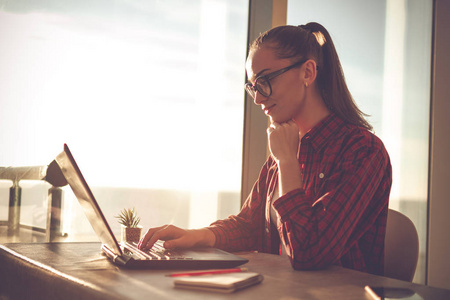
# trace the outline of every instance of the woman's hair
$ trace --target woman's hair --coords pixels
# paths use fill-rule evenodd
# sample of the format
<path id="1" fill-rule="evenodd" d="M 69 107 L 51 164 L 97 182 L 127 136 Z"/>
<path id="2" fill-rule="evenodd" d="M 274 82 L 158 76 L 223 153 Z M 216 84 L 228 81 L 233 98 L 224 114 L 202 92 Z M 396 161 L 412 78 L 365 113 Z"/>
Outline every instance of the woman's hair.
<path id="1" fill-rule="evenodd" d="M 276 56 L 281 59 L 294 59 L 298 60 L 302 58 L 315 59 L 318 68 L 317 81 L 323 99 L 327 107 L 338 116 L 348 122 L 372 131 L 372 127 L 364 117 L 366 116 L 356 105 L 351 94 L 348 89 L 338 55 L 328 31 L 322 25 L 312 22 L 305 25 L 295 26 L 282 26 L 274 28 L 260 35 L 251 45 L 250 52 L 263 47 L 269 47 L 274 51 Z"/>

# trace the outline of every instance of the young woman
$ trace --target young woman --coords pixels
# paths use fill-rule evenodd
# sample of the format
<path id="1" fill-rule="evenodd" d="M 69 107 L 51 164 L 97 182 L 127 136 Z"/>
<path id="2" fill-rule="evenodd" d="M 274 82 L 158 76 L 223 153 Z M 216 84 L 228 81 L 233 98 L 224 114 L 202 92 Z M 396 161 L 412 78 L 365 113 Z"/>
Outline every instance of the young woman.
<path id="1" fill-rule="evenodd" d="M 270 119 L 271 123 L 267 131 L 269 147 L 271 154 L 263 167 L 256 183 L 238 215 L 214 222 L 209 227 L 195 230 L 186 230 L 170 225 L 149 229 L 138 245 L 143 249 L 150 248 L 157 239 L 165 240 L 165 248 L 200 246 L 213 246 L 231 251 L 250 250 L 287 255 L 294 269 L 319 269 L 333 264 L 379 275 L 383 275 L 384 245 L 385 230 L 391 181 L 391 167 L 389 157 L 381 141 L 370 132 L 371 127 L 355 104 L 347 87 L 339 60 L 330 35 L 318 22 L 299 26 L 283 26 L 272 29 L 258 37 L 251 46 L 246 66 L 249 81 L 244 87 Z"/>

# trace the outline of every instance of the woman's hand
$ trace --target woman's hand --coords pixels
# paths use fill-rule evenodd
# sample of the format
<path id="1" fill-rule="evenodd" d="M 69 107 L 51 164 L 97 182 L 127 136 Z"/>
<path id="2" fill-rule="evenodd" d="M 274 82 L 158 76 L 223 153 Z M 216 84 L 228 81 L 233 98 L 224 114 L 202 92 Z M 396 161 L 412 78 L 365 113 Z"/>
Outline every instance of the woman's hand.
<path id="1" fill-rule="evenodd" d="M 302 177 L 298 159 L 299 144 L 300 136 L 299 129 L 296 123 L 292 120 L 286 123 L 280 124 L 273 122 L 267 130 L 269 146 L 272 155 L 278 166 L 278 172 L 279 176 L 278 180 L 280 197 L 291 191 L 303 187 Z"/>
<path id="2" fill-rule="evenodd" d="M 172 225 L 165 225 L 163 226 L 149 229 L 139 243 L 138 248 L 144 250 L 151 249 L 156 241 L 161 240 L 165 241 L 163 246 L 167 249 L 176 248 L 190 248 L 196 246 L 213 246 L 215 242 L 215 236 L 212 231 L 206 228 L 190 230 L 182 229 Z"/>
<path id="3" fill-rule="evenodd" d="M 271 124 L 267 130 L 269 147 L 271 153 L 273 157 L 277 162 L 284 161 L 297 161 L 298 150 L 299 146 L 299 129 L 297 125 L 294 121 L 290 120 L 291 121 L 281 124 L 275 122 Z"/>

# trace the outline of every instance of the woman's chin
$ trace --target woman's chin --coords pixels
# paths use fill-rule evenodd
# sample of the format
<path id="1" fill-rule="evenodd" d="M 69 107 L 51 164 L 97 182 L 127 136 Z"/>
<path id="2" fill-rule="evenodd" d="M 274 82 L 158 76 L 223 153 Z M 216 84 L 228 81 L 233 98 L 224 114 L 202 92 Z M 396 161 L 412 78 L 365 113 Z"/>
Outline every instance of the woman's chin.
<path id="1" fill-rule="evenodd" d="M 293 118 L 291 118 L 276 116 L 269 115 L 270 122 L 273 123 L 275 122 L 279 124 L 285 123 L 291 120 Z"/>

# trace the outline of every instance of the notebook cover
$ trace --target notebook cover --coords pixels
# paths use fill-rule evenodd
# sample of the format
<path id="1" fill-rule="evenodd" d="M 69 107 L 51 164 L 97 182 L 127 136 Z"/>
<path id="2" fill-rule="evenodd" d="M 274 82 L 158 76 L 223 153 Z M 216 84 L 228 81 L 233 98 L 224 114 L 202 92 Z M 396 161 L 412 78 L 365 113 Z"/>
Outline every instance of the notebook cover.
<path id="1" fill-rule="evenodd" d="M 236 273 L 219 274 L 213 275 L 191 276 L 181 277 L 174 280 L 174 284 L 176 288 L 192 289 L 225 293 L 229 293 L 254 285 L 259 283 L 263 280 L 263 276 L 261 274 L 253 272 L 238 272 Z"/>

